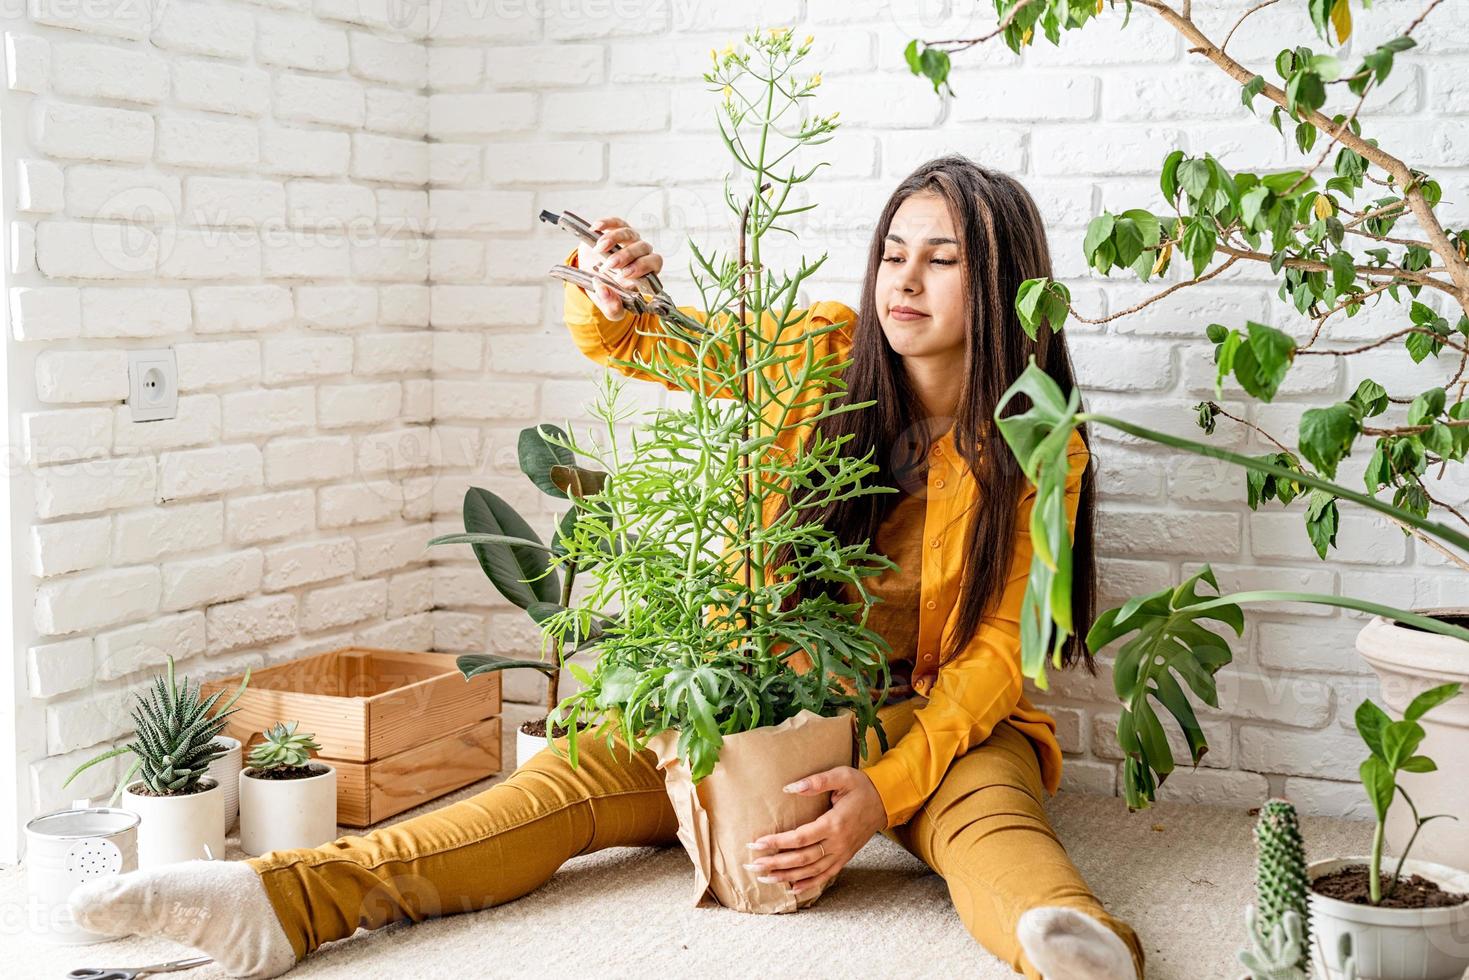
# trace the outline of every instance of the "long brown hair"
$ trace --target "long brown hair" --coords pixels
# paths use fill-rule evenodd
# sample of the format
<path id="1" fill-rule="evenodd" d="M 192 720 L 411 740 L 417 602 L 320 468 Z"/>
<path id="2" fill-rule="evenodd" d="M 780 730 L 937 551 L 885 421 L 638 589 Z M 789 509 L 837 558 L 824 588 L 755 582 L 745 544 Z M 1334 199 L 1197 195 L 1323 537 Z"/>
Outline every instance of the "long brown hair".
<path id="1" fill-rule="evenodd" d="M 922 164 L 900 183 L 884 206 L 873 234 L 853 338 L 852 363 L 845 369 L 843 403 L 876 401 L 870 408 L 834 414 L 815 424 L 830 438 L 852 437 L 846 452 L 859 459 L 870 452 L 879 469 L 867 481 L 900 489 L 901 478 L 927 456 L 931 438 L 900 357 L 886 341 L 876 311 L 876 281 L 890 224 L 900 205 L 914 193 L 936 193 L 944 197 L 958 233 L 970 324 L 963 381 L 952 427 L 954 447 L 976 477 L 979 501 L 964 552 L 959 619 L 949 649 L 941 652 L 941 662 L 958 653 L 999 601 L 1013 554 L 1017 529 L 1017 504 L 1028 482 L 991 419 L 1004 393 L 1026 367 L 1031 355 L 1068 395 L 1076 384 L 1064 335 L 1042 324 L 1034 342 L 1023 331 L 1013 304 L 1022 281 L 1053 275 L 1044 225 L 1033 199 L 1017 180 L 952 153 Z M 1091 674 L 1097 670 L 1083 639 L 1095 611 L 1095 566 L 1093 544 L 1095 462 L 1089 462 L 1083 481 L 1075 531 L 1073 582 L 1073 620 L 1076 631 L 1064 648 L 1062 662 L 1068 668 L 1080 657 Z M 806 511 L 804 519 L 829 527 L 844 545 L 875 538 L 879 525 L 899 500 L 899 493 L 854 496 Z M 841 583 L 805 580 L 788 602 L 823 592 L 841 601 Z M 789 543 L 775 555 L 776 569 L 795 558 Z M 1012 402 L 1006 413 L 1023 412 L 1030 403 L 1023 397 Z"/>

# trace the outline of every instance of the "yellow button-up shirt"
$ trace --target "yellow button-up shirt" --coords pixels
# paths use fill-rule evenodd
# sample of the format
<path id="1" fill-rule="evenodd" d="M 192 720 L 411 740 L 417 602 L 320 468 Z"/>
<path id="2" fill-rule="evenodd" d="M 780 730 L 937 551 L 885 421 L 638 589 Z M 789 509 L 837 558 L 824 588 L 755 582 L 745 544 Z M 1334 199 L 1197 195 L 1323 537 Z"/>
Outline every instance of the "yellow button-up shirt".
<path id="1" fill-rule="evenodd" d="M 889 827 L 908 821 L 935 791 L 952 761 L 988 738 L 996 724 L 1007 719 L 1035 745 L 1047 793 L 1056 793 L 1063 760 L 1053 717 L 1031 705 L 1024 693 L 1020 661 L 1020 615 L 1032 553 L 1028 527 L 1035 488 L 1028 486 L 1018 503 L 1016 542 L 1000 600 L 956 655 L 942 656 L 958 620 L 961 564 L 971 516 L 980 505 L 977 481 L 955 449 L 951 429 L 933 443 L 928 467 L 918 634 L 911 684 L 924 702 L 915 712 L 912 728 L 886 751 L 862 767 L 877 789 L 887 813 Z M 567 282 L 564 292 L 564 317 L 574 342 L 591 360 L 607 365 L 610 359 L 650 361 L 658 344 L 681 344 L 664 334 L 653 314 L 627 314 L 615 324 L 606 318 L 581 288 Z M 815 357 L 831 353 L 847 358 L 857 314 L 841 302 L 815 302 L 790 329 L 798 335 L 819 325 L 846 324 L 815 339 Z M 1072 434 L 1066 504 L 1073 530 L 1088 453 L 1079 434 Z M 775 445 L 792 452 L 811 427 L 803 418 L 788 419 Z M 781 500 L 772 496 L 761 503 L 767 523 L 778 512 Z M 661 382 L 658 377 L 636 369 L 617 367 L 630 376 Z M 694 307 L 679 307 L 689 317 L 705 323 L 707 313 Z M 768 338 L 779 324 L 768 312 L 761 326 Z M 573 249 L 565 264 L 577 265 L 577 250 Z"/>

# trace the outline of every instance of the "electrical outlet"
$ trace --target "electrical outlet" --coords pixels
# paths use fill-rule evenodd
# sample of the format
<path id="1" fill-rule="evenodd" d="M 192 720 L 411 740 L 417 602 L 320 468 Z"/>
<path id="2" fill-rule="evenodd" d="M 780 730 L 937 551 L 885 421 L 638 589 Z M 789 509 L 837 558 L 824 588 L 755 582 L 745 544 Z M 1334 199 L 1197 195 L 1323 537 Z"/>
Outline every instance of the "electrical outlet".
<path id="1" fill-rule="evenodd" d="M 169 348 L 163 350 L 129 351 L 129 405 L 134 422 L 163 420 L 176 417 L 178 393 L 175 350 Z"/>

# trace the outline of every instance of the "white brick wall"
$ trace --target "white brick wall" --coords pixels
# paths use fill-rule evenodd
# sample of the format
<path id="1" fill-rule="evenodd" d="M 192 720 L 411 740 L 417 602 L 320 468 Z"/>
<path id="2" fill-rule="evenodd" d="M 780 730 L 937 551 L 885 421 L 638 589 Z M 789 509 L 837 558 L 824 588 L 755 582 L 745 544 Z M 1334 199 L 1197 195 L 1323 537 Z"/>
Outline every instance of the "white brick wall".
<path id="1" fill-rule="evenodd" d="M 573 241 L 534 220 L 540 208 L 627 216 L 668 258 L 664 281 L 692 303 L 686 235 L 725 248 L 714 95 L 702 90 L 707 54 L 758 22 L 791 22 L 818 35 L 819 107 L 844 119 L 812 194 L 803 249 L 832 256 L 803 299 L 856 301 L 870 222 L 897 181 L 921 160 L 954 149 L 1020 176 L 1046 213 L 1057 272 L 1091 316 L 1140 301 L 1156 287 L 1089 277 L 1080 262 L 1080 235 L 1096 210 L 1153 204 L 1157 166 L 1170 147 L 1213 151 L 1229 165 L 1282 166 L 1290 160 L 1276 135 L 1248 118 L 1234 92 L 1141 10 L 1119 42 L 1116 17 L 1017 58 L 995 44 L 956 57 L 957 102 L 943 107 L 901 61 L 909 36 L 954 36 L 984 23 L 965 3 L 924 5 L 938 16 L 888 12 L 888 4 L 778 0 L 739 6 L 646 0 L 633 17 L 604 3 L 424 5 L 406 26 L 356 3 L 258 4 L 238 0 L 46 5 L 8 23 L 3 180 L 9 235 L 10 406 L 20 465 L 14 535 L 33 580 L 16 582 L 17 769 L 4 778 L 21 815 L 65 802 L 57 775 L 125 730 L 126 695 L 173 651 L 190 674 L 215 675 L 356 641 L 535 655 L 533 632 L 498 600 L 467 552 L 424 548 L 430 535 L 456 529 L 465 486 L 490 486 L 549 525 L 557 510 L 527 485 L 514 462 L 517 429 L 542 418 L 579 418 L 597 369 L 577 354 L 560 325 L 561 286 L 543 275 Z M 1390 593 L 1401 602 L 1446 601 L 1450 577 L 1414 543 L 1363 515 L 1344 519 L 1340 560 L 1317 563 L 1296 516 L 1242 511 L 1238 475 L 1103 434 L 1103 590 L 1111 600 L 1173 581 L 1209 560 L 1234 582 Z M 1246 803 L 1286 790 L 1318 812 L 1356 812 L 1347 692 L 1369 676 L 1352 650 L 1353 617 L 1293 607 L 1254 613 L 1219 711 L 1205 713 L 1214 745 L 1206 767 L 1169 783 L 1179 798 Z M 1201 325 L 1253 317 L 1293 323 L 1266 276 L 1245 270 L 1103 327 L 1077 327 L 1073 347 L 1094 406 L 1181 432 L 1192 432 L 1189 409 L 1212 385 Z M 1463 181 L 1465 32 L 1420 30 L 1423 52 L 1367 121 L 1446 181 Z M 1037 699 L 1063 724 L 1072 787 L 1116 791 L 1115 706 L 1105 679 L 1069 673 Z M 174 347 L 182 393 L 177 420 L 133 424 L 125 407 L 127 349 Z M 1285 434 L 1303 402 L 1343 396 L 1366 368 L 1303 364 L 1279 405 L 1231 405 Z M 1386 351 L 1369 370 L 1406 385 L 1425 376 Z M 510 697 L 538 702 L 540 684 L 528 673 L 510 682 Z M 1274 45 L 1235 38 L 1241 56 L 1268 61 Z M 1225 423 L 1220 442 L 1265 450 Z"/>

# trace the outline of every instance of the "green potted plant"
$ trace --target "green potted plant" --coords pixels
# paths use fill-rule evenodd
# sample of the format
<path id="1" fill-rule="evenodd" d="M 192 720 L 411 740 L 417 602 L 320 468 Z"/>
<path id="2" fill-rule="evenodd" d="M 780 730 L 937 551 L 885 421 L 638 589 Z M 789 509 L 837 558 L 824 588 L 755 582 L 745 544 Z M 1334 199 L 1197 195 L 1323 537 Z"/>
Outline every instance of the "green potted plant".
<path id="1" fill-rule="evenodd" d="M 471 486 L 466 492 L 463 505 L 464 532 L 438 536 L 429 541 L 430 545 L 469 544 L 483 572 L 499 593 L 537 623 L 569 604 L 577 572 L 576 561 L 565 562 L 563 568 L 552 567 L 551 558 L 565 555 L 563 539 L 579 516 L 577 508 L 571 507 L 551 531 L 549 544 L 543 543 L 528 521 L 502 497 L 486 489 Z M 565 501 L 600 489 L 606 473 L 579 465 L 571 452 L 546 437 L 565 440 L 565 432 L 550 424 L 522 429 L 517 440 L 518 463 L 523 473 L 547 496 Z M 542 672 L 546 678 L 546 708 L 548 715 L 559 701 L 562 651 L 559 638 L 543 633 L 542 660 L 525 660 L 488 653 L 464 654 L 456 662 L 466 679 L 485 673 L 527 669 Z M 525 721 L 517 731 L 517 763 L 522 764 L 547 744 L 547 721 L 545 716 Z M 551 660 L 545 659 L 547 641 L 551 648 Z M 566 735 L 563 728 L 553 734 Z"/>
<path id="2" fill-rule="evenodd" d="M 679 393 L 671 406 L 637 415 L 618 397 L 624 382 L 606 375 L 591 413 L 600 425 L 582 441 L 541 428 L 545 440 L 596 468 L 598 483 L 570 496 L 576 515 L 560 525 L 561 553 L 540 549 L 552 568 L 576 569 L 585 596 L 536 616 L 544 632 L 558 640 L 562 664 L 575 649 L 595 650 L 593 666 L 566 665 L 582 688 L 558 703 L 547 721 L 570 729 L 550 747 L 577 765 L 580 724 L 595 726 L 588 735 L 656 751 L 695 871 L 697 899 L 751 912 L 786 912 L 815 902 L 826 885 L 795 896 L 747 871 L 747 840 L 812 820 L 828 806 L 824 798 L 781 793 L 782 785 L 822 768 L 853 764 L 872 725 L 885 746 L 875 707 L 889 685 L 885 641 L 865 625 L 870 597 L 861 580 L 894 566 L 865 543 L 844 547 L 810 514 L 836 496 L 889 491 L 863 482 L 877 464 L 845 456 L 838 442 L 806 437 L 814 422 L 836 412 L 866 409 L 871 403 L 842 404 L 844 367 L 833 335 L 848 324 L 820 321 L 793 308 L 797 291 L 825 259 L 780 276 L 762 262 L 761 245 L 785 216 L 808 209 L 788 205 L 789 194 L 816 172 L 792 155 L 829 140 L 835 117 L 806 116 L 778 126 L 775 121 L 810 98 L 820 79 L 794 73 L 811 46 L 778 29 L 752 33 L 714 58 L 706 80 L 723 98 L 720 127 L 727 149 L 752 180 L 743 195 L 727 185 L 725 198 L 741 223 L 737 251 L 723 256 L 692 245 L 702 305 L 640 314 L 634 329 L 659 337 L 653 356 L 608 364 Z M 852 584 L 863 601 L 839 602 L 829 596 L 796 598 L 802 577 Z"/>
<path id="3" fill-rule="evenodd" d="M 246 767 L 239 773 L 240 843 L 245 854 L 258 855 L 268 851 L 317 846 L 336 837 L 337 789 L 335 768 L 312 758 L 312 753 L 322 750 L 312 733 L 297 732 L 299 721 L 275 724 L 262 733 L 262 740 L 252 746 Z"/>
<path id="4" fill-rule="evenodd" d="M 130 752 L 135 758 L 113 792 L 112 805 L 121 797 L 124 808 L 139 814 L 138 857 L 140 869 L 198 858 L 223 859 L 225 826 L 224 793 L 217 782 L 207 776 L 209 764 L 227 751 L 216 740 L 249 680 L 248 669 L 237 691 L 222 704 L 220 691 L 201 701 L 198 684 L 176 681 L 173 657 L 168 657 L 165 675 L 137 694 L 132 713 L 135 729 L 134 741 L 102 753 L 78 767 L 63 781 L 65 786 L 88 767 Z"/>
<path id="5" fill-rule="evenodd" d="M 1243 10 L 1226 35 L 1213 34 L 1184 4 L 1137 3 L 1187 40 L 1188 50 L 1238 81 L 1244 107 L 1267 106 L 1269 123 L 1313 159 L 1304 167 L 1271 173 L 1230 170 L 1210 153 L 1168 152 L 1158 173 L 1166 214 L 1136 207 L 1092 219 L 1081 246 L 1090 270 L 1127 272 L 1144 282 L 1167 276 L 1179 257 L 1187 264 L 1179 280 L 1109 316 L 1088 317 L 1074 309 L 1066 284 L 1043 278 L 1022 283 L 1015 301 L 1026 330 L 1061 330 L 1069 316 L 1094 326 L 1132 315 L 1240 264 L 1268 267 L 1300 322 L 1199 325 L 1198 341 L 1210 343 L 1217 371 L 1216 398 L 1229 380 L 1244 397 L 1266 403 L 1293 392 L 1294 372 L 1307 363 L 1387 355 L 1438 368 L 1435 381 L 1418 391 L 1364 377 L 1347 398 L 1303 408 L 1294 448 L 1253 419 L 1208 400 L 1196 406 L 1198 423 L 1210 436 L 1220 424 L 1242 426 L 1263 453 L 1237 453 L 1104 414 L 1085 412 L 1034 369 L 1016 383 L 998 421 L 1023 468 L 1040 489 L 1031 527 L 1037 541 L 1023 639 L 1023 672 L 1045 689 L 1045 661 L 1080 624 L 1070 623 L 1069 544 L 1060 507 L 1066 437 L 1077 424 L 1110 429 L 1153 446 L 1239 466 L 1242 495 L 1250 508 L 1297 503 L 1311 547 L 1324 560 L 1336 545 L 1344 502 L 1385 517 L 1450 566 L 1446 573 L 1469 577 L 1469 515 L 1439 490 L 1435 479 L 1461 466 L 1469 449 L 1469 228 L 1446 228 L 1437 205 L 1459 198 L 1364 130 L 1357 114 L 1391 74 L 1398 56 L 1414 48 L 1413 31 L 1448 8 L 1428 2 L 1420 16 L 1349 66 L 1342 51 L 1283 48 L 1271 67 L 1274 82 L 1237 62 L 1223 43 L 1269 3 Z M 1125 754 L 1124 791 L 1130 808 L 1146 807 L 1175 764 L 1158 715 L 1170 714 L 1186 737 L 1192 765 L 1209 749 L 1189 697 L 1218 708 L 1214 676 L 1233 656 L 1219 626 L 1240 633 L 1245 604 L 1313 602 L 1372 614 L 1356 646 L 1381 679 L 1389 706 L 1402 713 L 1414 695 L 1446 679 L 1469 684 L 1469 616 L 1464 608 L 1403 610 L 1365 598 L 1262 589 L 1223 595 L 1208 570 L 1101 615 L 1085 639 L 1094 654 L 1122 639 L 1113 667 L 1114 687 L 1125 708 L 1116 734 Z M 1094 23 L 1104 7 L 1064 0 L 996 0 L 999 28 L 984 37 L 909 44 L 909 65 L 939 88 L 948 84 L 951 54 L 998 36 L 1013 50 Z M 1420 796 L 1433 809 L 1469 813 L 1469 695 L 1462 694 L 1423 726 L 1446 768 L 1424 783 Z M 1304 13 L 1329 49 L 1345 46 L 1354 31 L 1352 0 L 1311 0 Z M 1436 860 L 1469 869 L 1469 825 L 1437 833 L 1427 851 Z M 1332 337 L 1339 324 L 1369 310 L 1382 325 L 1370 341 Z M 1367 459 L 1360 490 L 1334 483 L 1344 461 L 1359 449 Z M 1405 816 L 1388 825 L 1389 838 L 1400 849 L 1415 828 Z M 1345 101 L 1339 109 L 1326 107 L 1333 91 Z M 1416 229 L 1396 227 L 1411 214 Z M 1316 175 L 1330 157 L 1331 173 Z"/>

